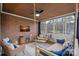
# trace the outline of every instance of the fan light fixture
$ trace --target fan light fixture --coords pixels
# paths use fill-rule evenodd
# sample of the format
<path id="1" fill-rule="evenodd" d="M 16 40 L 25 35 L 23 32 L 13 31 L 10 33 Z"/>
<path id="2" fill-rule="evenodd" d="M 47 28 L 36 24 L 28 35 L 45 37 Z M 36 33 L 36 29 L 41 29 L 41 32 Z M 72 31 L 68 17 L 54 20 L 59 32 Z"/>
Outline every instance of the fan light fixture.
<path id="1" fill-rule="evenodd" d="M 38 13 L 36 13 L 35 16 L 39 17 L 41 15 Z"/>
<path id="2" fill-rule="evenodd" d="M 44 10 L 36 10 L 36 12 L 35 16 L 39 17 L 40 15 Z"/>

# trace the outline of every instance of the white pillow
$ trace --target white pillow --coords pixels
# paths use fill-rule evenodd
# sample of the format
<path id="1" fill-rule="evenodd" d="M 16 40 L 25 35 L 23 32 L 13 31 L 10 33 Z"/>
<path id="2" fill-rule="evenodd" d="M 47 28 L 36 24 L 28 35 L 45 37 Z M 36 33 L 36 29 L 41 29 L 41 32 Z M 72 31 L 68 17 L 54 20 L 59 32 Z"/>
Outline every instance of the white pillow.
<path id="1" fill-rule="evenodd" d="M 4 45 L 8 45 L 9 43 L 8 44 L 9 38 L 7 37 L 3 39 L 3 41 Z"/>
<path id="2" fill-rule="evenodd" d="M 7 37 L 2 40 L 7 42 L 8 40 L 9 42 L 9 38 Z"/>
<path id="3" fill-rule="evenodd" d="M 68 42 L 64 42 L 63 47 L 67 47 L 68 46 Z"/>
<path id="4" fill-rule="evenodd" d="M 42 34 L 39 35 L 40 37 L 44 37 L 44 35 Z"/>
<path id="5" fill-rule="evenodd" d="M 7 46 L 13 49 L 15 49 L 13 44 L 11 43 L 8 45 Z"/>
<path id="6" fill-rule="evenodd" d="M 66 47 L 69 45 L 67 44 L 72 42 L 68 41 L 64 43 L 63 46 Z"/>
<path id="7" fill-rule="evenodd" d="M 4 45 L 5 45 L 13 49 L 15 49 L 14 44 L 10 43 L 8 43 L 9 39 L 8 37 L 4 38 L 3 41 Z M 18 47 L 19 47 L 19 45 L 15 45 Z"/>

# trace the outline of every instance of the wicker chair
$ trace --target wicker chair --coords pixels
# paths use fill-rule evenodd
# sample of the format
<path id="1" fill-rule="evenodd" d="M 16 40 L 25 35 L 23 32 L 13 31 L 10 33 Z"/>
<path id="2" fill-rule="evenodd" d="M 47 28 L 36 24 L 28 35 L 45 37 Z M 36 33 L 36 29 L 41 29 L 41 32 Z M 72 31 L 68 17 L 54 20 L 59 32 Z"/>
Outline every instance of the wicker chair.
<path id="1" fill-rule="evenodd" d="M 14 49 L 12 49 L 6 45 L 3 45 L 5 44 L 1 41 L 3 40 L 0 40 L 2 48 L 3 53 L 7 55 L 8 56 L 15 56 L 20 52 L 24 50 L 25 46 L 23 43 L 23 45 L 19 45 L 19 47 Z"/>

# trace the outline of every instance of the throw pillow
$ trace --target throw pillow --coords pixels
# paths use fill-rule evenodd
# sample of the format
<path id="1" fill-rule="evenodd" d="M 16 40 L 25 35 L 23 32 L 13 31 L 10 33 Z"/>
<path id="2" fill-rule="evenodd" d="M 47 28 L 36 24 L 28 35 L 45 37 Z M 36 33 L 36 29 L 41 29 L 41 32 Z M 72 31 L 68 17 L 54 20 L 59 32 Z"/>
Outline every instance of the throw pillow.
<path id="1" fill-rule="evenodd" d="M 62 44 L 64 44 L 65 40 L 63 39 L 57 39 L 57 43 Z"/>

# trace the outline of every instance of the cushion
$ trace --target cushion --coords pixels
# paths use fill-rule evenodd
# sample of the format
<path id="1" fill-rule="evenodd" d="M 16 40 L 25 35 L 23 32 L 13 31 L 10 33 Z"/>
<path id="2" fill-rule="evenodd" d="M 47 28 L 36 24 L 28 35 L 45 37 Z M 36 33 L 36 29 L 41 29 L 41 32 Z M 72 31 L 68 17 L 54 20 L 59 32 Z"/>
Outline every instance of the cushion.
<path id="1" fill-rule="evenodd" d="M 44 35 L 42 34 L 39 35 L 40 37 L 44 37 Z"/>
<path id="2" fill-rule="evenodd" d="M 64 44 L 65 40 L 63 39 L 57 39 L 57 43 L 62 44 Z"/>
<path id="3" fill-rule="evenodd" d="M 9 45 L 10 43 L 3 41 L 4 46 L 5 45 Z"/>
<path id="4" fill-rule="evenodd" d="M 73 43 L 69 41 L 66 42 L 62 45 L 65 47 L 72 47 L 73 45 Z"/>
<path id="5" fill-rule="evenodd" d="M 9 40 L 9 38 L 7 37 L 3 39 L 4 46 L 5 45 L 7 45 Z"/>
<path id="6" fill-rule="evenodd" d="M 11 43 L 8 45 L 6 45 L 12 49 L 14 49 L 14 45 Z"/>
<path id="7" fill-rule="evenodd" d="M 6 42 L 11 43 L 13 42 L 10 40 Z"/>
<path id="8" fill-rule="evenodd" d="M 18 48 L 20 46 L 10 43 L 6 46 L 8 46 L 13 49 Z"/>
<path id="9" fill-rule="evenodd" d="M 18 47 L 20 46 L 10 43 L 8 43 L 7 46 L 13 49 L 17 48 Z"/>
<path id="10" fill-rule="evenodd" d="M 69 50 L 71 50 L 71 48 L 69 46 L 63 53 L 62 55 L 65 56 L 69 56 Z"/>
<path id="11" fill-rule="evenodd" d="M 7 37 L 2 40 L 6 42 L 9 41 L 9 38 Z"/>
<path id="12" fill-rule="evenodd" d="M 64 49 L 57 51 L 50 51 L 60 56 L 62 56 L 64 52 L 68 47 L 65 47 Z"/>
<path id="13" fill-rule="evenodd" d="M 58 51 L 64 49 L 63 45 L 56 43 L 47 48 L 47 50 L 52 51 Z"/>
<path id="14" fill-rule="evenodd" d="M 12 44 L 12 42 L 13 41 L 9 40 L 8 36 L 7 38 L 3 39 L 3 44 L 13 49 L 18 47 L 18 45 Z"/>
<path id="15" fill-rule="evenodd" d="M 51 52 L 56 54 L 60 56 L 62 56 L 63 52 L 62 50 L 58 51 L 51 51 Z"/>

